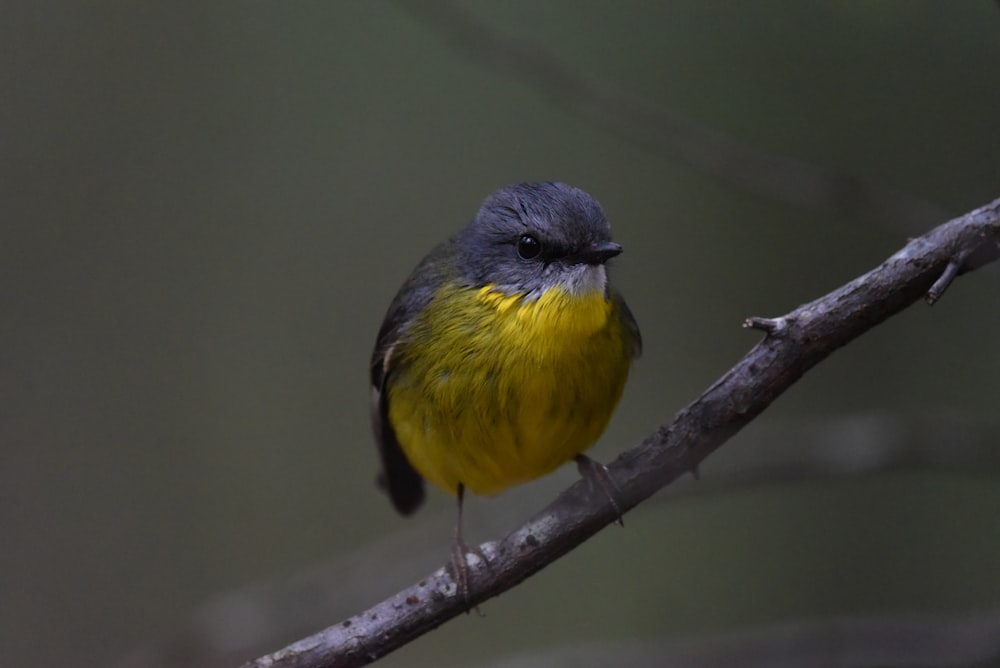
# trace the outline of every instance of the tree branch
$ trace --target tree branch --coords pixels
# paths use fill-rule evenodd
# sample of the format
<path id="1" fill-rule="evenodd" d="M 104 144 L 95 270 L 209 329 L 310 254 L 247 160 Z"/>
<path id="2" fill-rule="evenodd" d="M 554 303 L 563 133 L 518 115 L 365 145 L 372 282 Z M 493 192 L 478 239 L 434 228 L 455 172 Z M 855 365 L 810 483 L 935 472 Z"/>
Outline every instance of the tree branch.
<path id="1" fill-rule="evenodd" d="M 645 507 L 734 492 L 739 489 L 814 481 L 830 481 L 906 472 L 950 473 L 968 478 L 1000 475 L 1000 420 L 964 417 L 950 412 L 900 416 L 875 411 L 834 417 L 772 420 L 749 433 L 741 432 L 740 448 L 728 448 L 726 456 L 713 459 L 710 471 L 696 484 L 673 484 L 647 501 Z M 382 536 L 378 540 L 340 555 L 319 566 L 267 581 L 252 583 L 220 595 L 205 603 L 184 625 L 136 647 L 115 664 L 116 668 L 228 668 L 293 638 L 309 634 L 325 620 L 344 616 L 370 603 L 374 583 L 407 580 L 405 573 L 434 569 L 443 557 L 441 539 L 454 525 L 454 515 L 442 508 L 432 517 Z M 530 494 L 512 495 L 476 521 L 476 530 L 482 535 L 498 535 L 533 511 Z"/>
<path id="2" fill-rule="evenodd" d="M 703 394 L 636 447 L 625 452 L 608 467 L 619 490 L 618 503 L 625 512 L 700 464 L 707 456 L 769 406 L 772 401 L 829 354 L 928 294 L 951 263 L 959 263 L 986 248 L 993 257 L 1000 248 L 1000 201 L 996 201 L 938 227 L 911 242 L 873 270 L 838 289 L 777 319 L 749 318 L 743 325 L 765 331 L 765 338 Z M 539 514 L 501 540 L 480 546 L 489 563 L 484 565 L 472 554 L 468 601 L 464 600 L 443 568 L 370 609 L 273 654 L 245 664 L 246 668 L 328 668 L 366 665 L 476 605 L 511 588 L 560 557 L 617 519 L 604 494 L 591 494 L 583 480 L 570 487 Z"/>

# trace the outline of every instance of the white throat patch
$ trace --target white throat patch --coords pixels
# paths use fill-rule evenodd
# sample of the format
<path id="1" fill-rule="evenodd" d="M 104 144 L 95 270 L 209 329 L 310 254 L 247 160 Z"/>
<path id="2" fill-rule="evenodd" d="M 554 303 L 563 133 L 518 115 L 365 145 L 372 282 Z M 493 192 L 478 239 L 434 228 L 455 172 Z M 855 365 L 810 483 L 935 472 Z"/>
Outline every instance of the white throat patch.
<path id="1" fill-rule="evenodd" d="M 567 292 L 576 295 L 581 295 L 606 291 L 607 277 L 606 267 L 602 264 L 593 265 L 589 264 L 579 264 L 567 268 L 561 277 L 560 284 Z"/>

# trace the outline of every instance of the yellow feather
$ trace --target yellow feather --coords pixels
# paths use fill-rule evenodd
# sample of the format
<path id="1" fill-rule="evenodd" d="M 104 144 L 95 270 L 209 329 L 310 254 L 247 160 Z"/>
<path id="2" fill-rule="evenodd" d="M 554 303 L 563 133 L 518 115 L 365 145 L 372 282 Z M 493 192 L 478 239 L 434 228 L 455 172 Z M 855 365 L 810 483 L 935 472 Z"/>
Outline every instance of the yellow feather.
<path id="1" fill-rule="evenodd" d="M 632 335 L 618 306 L 601 291 L 578 295 L 554 286 L 535 298 L 504 294 L 493 286 L 472 288 L 447 284 L 441 288 L 394 350 L 394 370 L 387 382 L 390 422 L 409 461 L 424 478 L 454 494 L 460 483 L 476 494 L 496 494 L 513 485 L 543 476 L 593 445 L 606 426 L 622 392 L 633 353 Z"/>

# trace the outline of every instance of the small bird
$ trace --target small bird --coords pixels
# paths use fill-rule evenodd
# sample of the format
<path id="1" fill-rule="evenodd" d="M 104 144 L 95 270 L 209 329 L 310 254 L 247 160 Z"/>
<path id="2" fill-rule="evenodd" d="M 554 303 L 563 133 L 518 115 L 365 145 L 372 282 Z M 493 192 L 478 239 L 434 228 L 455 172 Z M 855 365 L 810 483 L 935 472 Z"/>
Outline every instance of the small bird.
<path id="1" fill-rule="evenodd" d="M 638 325 L 622 297 L 609 283 L 606 263 L 623 251 L 611 238 L 609 224 L 601 205 L 586 192 L 562 183 L 540 182 L 511 185 L 489 195 L 472 221 L 429 253 L 417 266 L 391 303 L 377 337 L 371 361 L 372 423 L 383 467 L 378 480 L 399 513 L 409 516 L 424 501 L 424 479 L 458 497 L 458 517 L 451 563 L 457 585 L 468 595 L 468 549 L 462 538 L 462 503 L 465 490 L 481 495 L 495 495 L 510 487 L 538 478 L 575 458 L 582 474 L 598 483 L 618 510 L 606 469 L 583 454 L 603 433 L 621 396 L 632 360 L 642 351 Z"/>

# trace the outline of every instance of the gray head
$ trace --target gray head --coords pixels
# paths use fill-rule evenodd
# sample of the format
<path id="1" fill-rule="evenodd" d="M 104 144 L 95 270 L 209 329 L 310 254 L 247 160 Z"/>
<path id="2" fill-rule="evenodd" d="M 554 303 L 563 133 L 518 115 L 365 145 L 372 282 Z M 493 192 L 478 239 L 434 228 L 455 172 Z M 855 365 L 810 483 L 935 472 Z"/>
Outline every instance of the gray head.
<path id="1" fill-rule="evenodd" d="M 567 291 L 579 294 L 596 290 L 606 291 L 607 278 L 604 264 L 623 249 L 611 240 L 609 223 L 599 203 L 585 192 L 562 183 L 541 182 L 511 185 L 494 192 L 484 202 L 476 216 L 455 238 L 463 278 L 474 285 L 493 284 L 506 293 L 525 293 L 536 297 L 549 288 L 558 285 Z"/>

